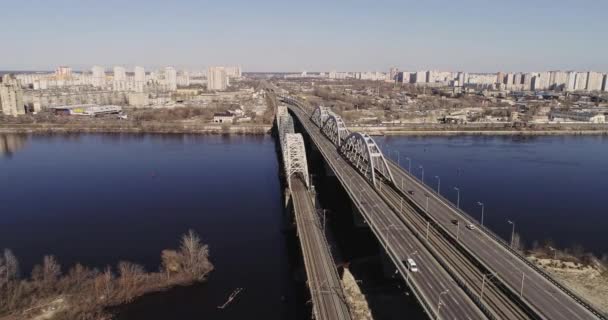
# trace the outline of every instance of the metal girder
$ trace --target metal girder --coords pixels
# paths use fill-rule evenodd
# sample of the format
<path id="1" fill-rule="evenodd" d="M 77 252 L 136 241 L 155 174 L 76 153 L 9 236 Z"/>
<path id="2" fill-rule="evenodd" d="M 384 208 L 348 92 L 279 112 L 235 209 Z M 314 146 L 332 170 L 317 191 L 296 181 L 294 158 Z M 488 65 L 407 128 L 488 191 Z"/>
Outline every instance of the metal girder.
<path id="1" fill-rule="evenodd" d="M 282 150 L 284 150 L 285 144 L 285 135 L 288 133 L 294 133 L 293 119 L 288 112 L 287 107 L 283 106 L 279 106 L 277 110 L 276 120 L 279 137 L 279 141 L 281 145 Z"/>
<path id="2" fill-rule="evenodd" d="M 369 135 L 357 132 L 353 132 L 344 140 L 339 150 L 362 174 L 376 186 L 377 174 L 378 172 L 381 176 L 381 177 L 394 184 L 394 179 L 387 162 L 379 147 Z"/>
<path id="3" fill-rule="evenodd" d="M 317 127 L 322 128 L 323 124 L 324 124 L 328 117 L 330 112 L 329 108 L 321 106 L 317 106 L 314 110 L 311 116 L 311 121 L 317 125 Z"/>
<path id="4" fill-rule="evenodd" d="M 328 117 L 323 126 L 322 129 L 323 134 L 337 147 L 340 147 L 342 143 L 350 133 L 344 122 L 342 118 L 336 114 L 330 111 Z"/>
<path id="5" fill-rule="evenodd" d="M 291 133 L 287 133 L 285 137 L 285 143 L 283 151 L 283 157 L 286 175 L 286 178 L 289 184 L 291 183 L 291 176 L 295 174 L 300 174 L 307 187 L 310 187 L 309 177 L 305 147 L 303 138 L 301 134 Z"/>

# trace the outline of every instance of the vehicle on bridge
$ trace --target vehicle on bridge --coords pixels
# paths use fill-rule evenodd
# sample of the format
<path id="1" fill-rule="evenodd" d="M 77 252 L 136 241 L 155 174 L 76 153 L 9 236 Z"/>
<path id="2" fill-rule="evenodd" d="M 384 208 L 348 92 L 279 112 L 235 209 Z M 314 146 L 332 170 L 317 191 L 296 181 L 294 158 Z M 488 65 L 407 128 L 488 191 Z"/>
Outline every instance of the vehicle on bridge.
<path id="1" fill-rule="evenodd" d="M 418 272 L 418 269 L 416 264 L 414 260 L 410 258 L 409 258 L 403 263 L 406 265 L 407 269 L 411 271 L 412 272 Z"/>

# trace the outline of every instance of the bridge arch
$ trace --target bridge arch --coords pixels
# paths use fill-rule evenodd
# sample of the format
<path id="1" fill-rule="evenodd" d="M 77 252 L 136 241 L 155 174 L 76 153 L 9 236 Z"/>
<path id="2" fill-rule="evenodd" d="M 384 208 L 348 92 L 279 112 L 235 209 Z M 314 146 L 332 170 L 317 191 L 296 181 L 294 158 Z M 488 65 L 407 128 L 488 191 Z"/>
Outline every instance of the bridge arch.
<path id="1" fill-rule="evenodd" d="M 311 117 L 312 122 L 316 124 L 318 128 L 322 128 L 323 125 L 329 116 L 330 112 L 329 108 L 321 106 L 319 106 L 314 109 L 312 114 Z"/>
<path id="2" fill-rule="evenodd" d="M 304 142 L 302 135 L 298 133 L 287 133 L 285 136 L 285 144 L 283 147 L 283 155 L 286 178 L 291 187 L 291 177 L 294 175 L 299 175 L 309 189 L 310 185 L 308 170 L 306 154 Z"/>
<path id="3" fill-rule="evenodd" d="M 382 178 L 394 184 L 394 179 L 387 162 L 379 147 L 369 135 L 357 132 L 353 132 L 344 140 L 339 150 L 351 163 L 358 170 L 375 186 L 380 174 L 381 179 Z"/>
<path id="4" fill-rule="evenodd" d="M 336 147 L 340 147 L 342 143 L 350 133 L 344 122 L 342 118 L 333 112 L 329 112 L 328 118 L 324 123 L 322 127 L 322 132 Z"/>

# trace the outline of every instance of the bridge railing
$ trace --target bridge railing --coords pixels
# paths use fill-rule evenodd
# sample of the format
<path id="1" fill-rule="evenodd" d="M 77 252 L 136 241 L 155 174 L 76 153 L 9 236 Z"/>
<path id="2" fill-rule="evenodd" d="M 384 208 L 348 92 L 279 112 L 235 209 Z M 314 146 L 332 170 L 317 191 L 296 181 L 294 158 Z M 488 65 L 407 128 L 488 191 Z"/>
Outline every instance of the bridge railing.
<path id="1" fill-rule="evenodd" d="M 471 215 L 465 211 L 457 207 L 442 195 L 437 193 L 433 190 L 430 187 L 408 171 L 403 168 L 391 158 L 390 160 L 393 164 L 401 169 L 404 174 L 427 190 L 428 194 L 433 196 L 459 214 L 469 220 L 468 222 L 473 224 L 482 231 L 489 237 L 497 242 L 505 249 L 538 273 L 544 278 L 557 287 L 582 306 L 600 319 L 607 320 L 606 315 L 598 310 L 587 300 L 579 296 L 569 288 L 565 286 L 555 279 L 545 271 L 541 269 L 516 250 L 515 250 L 503 239 L 486 226 L 482 225 Z M 422 204 L 418 203 L 416 200 L 412 199 L 416 204 L 422 208 Z"/>

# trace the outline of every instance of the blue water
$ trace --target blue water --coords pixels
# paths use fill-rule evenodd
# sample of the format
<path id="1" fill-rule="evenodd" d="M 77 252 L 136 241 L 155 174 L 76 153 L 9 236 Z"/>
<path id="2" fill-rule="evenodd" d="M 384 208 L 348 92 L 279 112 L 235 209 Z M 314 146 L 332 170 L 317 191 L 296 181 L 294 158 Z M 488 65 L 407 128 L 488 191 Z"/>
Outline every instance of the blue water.
<path id="1" fill-rule="evenodd" d="M 149 270 L 156 270 L 160 262 L 161 249 L 178 247 L 179 236 L 189 229 L 195 230 L 210 247 L 212 261 L 216 268 L 207 284 L 175 294 L 149 298 L 163 303 L 144 303 L 144 307 L 134 307 L 125 311 L 127 319 L 199 319 L 203 318 L 224 319 L 242 318 L 253 313 L 263 319 L 293 318 L 293 286 L 289 275 L 285 241 L 282 232 L 282 198 L 274 143 L 270 137 L 162 135 L 64 135 L 60 136 L 6 137 L 0 139 L 0 228 L 0 248 L 11 248 L 20 260 L 24 274 L 46 254 L 55 254 L 65 269 L 77 262 L 100 268 L 125 260 L 141 263 Z M 245 289 L 232 306 L 225 310 L 217 309 L 237 286 Z"/>
<path id="2" fill-rule="evenodd" d="M 457 192 L 452 188 L 457 187 L 461 189 L 460 200 L 461 207 L 479 219 L 481 215 L 481 208 L 476 202 L 481 201 L 485 206 L 485 223 L 507 240 L 510 235 L 512 226 L 506 220 L 516 221 L 516 230 L 528 246 L 550 239 L 562 249 L 580 245 L 599 256 L 608 252 L 608 209 L 606 200 L 608 193 L 608 136 L 452 136 L 447 137 L 379 137 L 375 140 L 383 146 L 383 151 L 393 159 L 399 158 L 402 168 L 410 167 L 406 157 L 411 159 L 412 172 L 421 177 L 420 165 L 424 167 L 425 182 L 437 189 L 438 180 L 434 176 L 440 176 L 442 195 L 456 202 Z"/>

